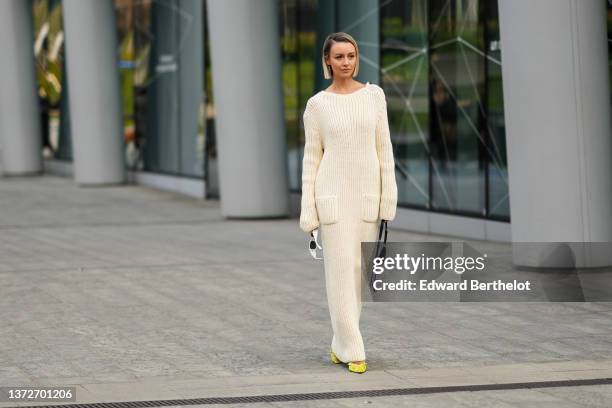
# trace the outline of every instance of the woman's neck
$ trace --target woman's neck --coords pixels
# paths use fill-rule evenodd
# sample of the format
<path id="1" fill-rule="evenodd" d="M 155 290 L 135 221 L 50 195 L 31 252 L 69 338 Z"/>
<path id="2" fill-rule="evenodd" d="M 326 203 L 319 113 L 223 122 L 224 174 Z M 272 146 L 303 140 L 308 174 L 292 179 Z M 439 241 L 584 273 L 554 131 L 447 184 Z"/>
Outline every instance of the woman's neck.
<path id="1" fill-rule="evenodd" d="M 333 81 L 330 87 L 331 89 L 339 91 L 350 91 L 354 89 L 357 82 L 351 78 L 342 79 L 338 78 L 339 79 L 333 79 Z"/>

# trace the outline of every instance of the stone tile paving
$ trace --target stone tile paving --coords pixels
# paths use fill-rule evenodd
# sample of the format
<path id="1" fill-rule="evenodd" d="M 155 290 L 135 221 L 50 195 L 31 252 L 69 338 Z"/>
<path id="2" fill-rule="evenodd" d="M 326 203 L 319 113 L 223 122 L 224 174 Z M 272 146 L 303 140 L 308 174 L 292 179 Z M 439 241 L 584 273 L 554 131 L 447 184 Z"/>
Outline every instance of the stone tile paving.
<path id="1" fill-rule="evenodd" d="M 332 337 L 321 263 L 312 260 L 306 251 L 306 236 L 298 229 L 297 220 L 223 220 L 217 202 L 198 200 L 137 186 L 79 188 L 69 179 L 48 176 L 0 179 L 0 309 L 4 318 L 0 330 L 0 384 L 37 384 L 43 382 L 113 382 L 155 377 L 194 378 L 298 373 L 304 370 L 323 372 L 330 369 L 326 354 Z M 368 303 L 364 306 L 361 323 L 369 365 L 373 370 L 486 365 L 519 362 L 612 359 L 612 303 Z M 391 230 L 392 240 L 438 240 L 447 238 Z M 457 393 L 453 396 L 418 397 L 421 404 L 449 398 L 464 405 Z M 564 395 L 565 404 L 578 403 L 571 388 L 565 394 L 551 389 L 549 395 Z M 493 251 L 506 244 L 486 243 Z"/>

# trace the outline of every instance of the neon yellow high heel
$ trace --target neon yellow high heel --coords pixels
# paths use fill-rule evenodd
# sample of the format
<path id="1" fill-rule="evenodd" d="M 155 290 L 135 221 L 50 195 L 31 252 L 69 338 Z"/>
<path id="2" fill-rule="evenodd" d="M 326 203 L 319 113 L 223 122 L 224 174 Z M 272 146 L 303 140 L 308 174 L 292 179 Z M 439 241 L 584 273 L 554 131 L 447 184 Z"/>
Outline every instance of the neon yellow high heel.
<path id="1" fill-rule="evenodd" d="M 365 361 L 360 363 L 349 362 L 348 365 L 348 370 L 352 372 L 358 373 L 362 373 L 366 372 L 367 368 L 367 364 Z"/>
<path id="2" fill-rule="evenodd" d="M 330 351 L 330 357 L 331 361 L 335 364 L 339 364 L 343 362 L 336 356 L 336 354 L 332 351 Z"/>
<path id="3" fill-rule="evenodd" d="M 363 373 L 367 371 L 367 364 L 364 360 L 364 362 L 358 363 L 351 362 L 347 363 L 348 369 L 349 371 L 357 373 Z M 337 356 L 333 351 L 330 351 L 330 357 L 331 361 L 335 364 L 339 364 L 343 363 Z"/>

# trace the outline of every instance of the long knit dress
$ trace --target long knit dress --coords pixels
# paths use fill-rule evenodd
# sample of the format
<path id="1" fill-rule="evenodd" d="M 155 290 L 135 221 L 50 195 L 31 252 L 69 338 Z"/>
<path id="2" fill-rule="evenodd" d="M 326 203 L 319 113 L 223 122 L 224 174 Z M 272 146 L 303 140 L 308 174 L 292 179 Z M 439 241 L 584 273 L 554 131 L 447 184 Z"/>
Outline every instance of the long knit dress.
<path id="1" fill-rule="evenodd" d="M 327 297 L 333 332 L 331 350 L 344 362 L 365 360 L 364 342 L 359 327 L 359 322 L 363 303 L 361 297 L 361 241 L 376 241 L 379 219 L 393 220 L 396 214 L 397 190 L 394 169 L 394 161 L 387 117 L 386 99 L 383 89 L 377 85 L 367 83 L 363 88 L 348 94 L 339 94 L 327 91 L 320 91 L 308 100 L 303 116 L 305 132 L 305 144 L 303 161 L 300 227 L 305 233 L 320 228 L 323 251 Z"/>

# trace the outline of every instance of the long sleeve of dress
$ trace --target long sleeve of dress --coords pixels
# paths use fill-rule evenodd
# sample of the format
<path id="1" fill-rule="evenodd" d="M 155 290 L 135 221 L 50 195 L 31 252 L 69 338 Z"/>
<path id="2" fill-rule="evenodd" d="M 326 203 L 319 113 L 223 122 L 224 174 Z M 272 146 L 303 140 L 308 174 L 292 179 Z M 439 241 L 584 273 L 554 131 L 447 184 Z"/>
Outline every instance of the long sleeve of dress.
<path id="1" fill-rule="evenodd" d="M 391 220 L 395 218 L 398 195 L 395 174 L 395 166 L 387 114 L 387 105 L 384 92 L 381 88 L 377 88 L 379 100 L 379 110 L 376 128 L 376 146 L 381 172 L 381 196 L 379 214 L 380 219 Z"/>
<path id="2" fill-rule="evenodd" d="M 315 198 L 314 185 L 318 167 L 323 155 L 323 149 L 316 115 L 310 99 L 306 106 L 303 116 L 303 120 L 305 132 L 305 143 L 302 167 L 302 190 L 301 203 L 300 228 L 305 232 L 309 232 L 319 227 L 319 221 L 315 203 Z"/>

